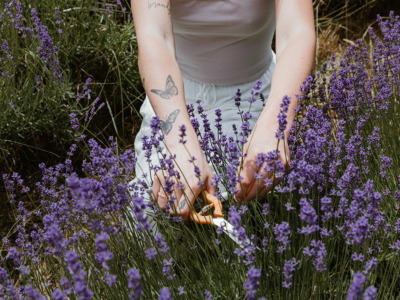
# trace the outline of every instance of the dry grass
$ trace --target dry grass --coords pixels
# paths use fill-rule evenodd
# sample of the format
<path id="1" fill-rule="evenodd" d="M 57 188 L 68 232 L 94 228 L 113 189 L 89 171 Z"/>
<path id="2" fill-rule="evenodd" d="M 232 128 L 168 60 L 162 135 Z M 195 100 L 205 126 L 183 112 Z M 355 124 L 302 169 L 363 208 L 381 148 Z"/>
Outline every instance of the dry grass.
<path id="1" fill-rule="evenodd" d="M 334 25 L 330 25 L 326 28 L 321 30 L 321 33 L 318 34 L 317 41 L 316 52 L 317 50 L 316 57 L 316 64 L 317 66 L 321 63 L 329 59 L 332 53 L 338 54 L 342 55 L 342 50 L 343 48 L 340 35 L 339 34 L 340 28 Z"/>

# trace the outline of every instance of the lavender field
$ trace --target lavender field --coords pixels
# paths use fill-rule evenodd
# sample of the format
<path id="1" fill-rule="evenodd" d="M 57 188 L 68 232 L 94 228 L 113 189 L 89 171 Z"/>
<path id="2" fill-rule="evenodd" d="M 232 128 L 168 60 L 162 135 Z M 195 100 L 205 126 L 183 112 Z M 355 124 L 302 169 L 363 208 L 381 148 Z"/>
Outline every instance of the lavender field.
<path id="1" fill-rule="evenodd" d="M 285 97 L 282 101 L 277 136 L 283 136 L 289 102 L 297 102 L 297 115 L 288 140 L 290 159 L 287 169 L 276 152 L 259 153 L 256 167 L 274 175 L 280 183 L 264 180 L 273 191 L 245 205 L 235 202 L 237 176 L 235 171 L 247 156 L 243 147 L 249 137 L 248 124 L 251 112 L 242 112 L 244 116 L 235 136 L 227 136 L 221 130 L 213 131 L 224 117 L 224 110 L 205 114 L 200 98 L 198 105 L 187 107 L 205 156 L 218 172 L 213 180 L 227 191 L 218 190 L 216 196 L 222 199 L 222 213 L 233 226 L 236 242 L 223 232 L 223 228 L 183 221 L 180 216 L 163 211 L 152 201 L 151 182 L 135 177 L 136 160 L 132 142 L 140 121 L 137 111 L 144 97 L 137 68 L 136 40 L 128 3 L 118 1 L 1 1 L 0 9 L 0 148 L 3 158 L 0 162 L 4 190 L 0 190 L 4 209 L 0 214 L 3 221 L 0 231 L 0 299 L 368 299 L 400 299 L 399 257 L 400 247 L 400 102 L 400 9 L 375 17 L 365 32 L 342 31 L 347 35 L 339 48 L 326 40 L 337 21 L 345 28 L 343 16 L 358 7 L 366 10 L 377 1 L 350 4 L 345 10 L 316 4 L 316 24 L 321 36 L 317 58 L 317 70 L 305 79 L 296 99 Z M 161 160 L 149 162 L 153 170 L 162 169 L 164 176 L 166 193 L 173 195 L 171 188 L 177 181 L 174 156 L 166 155 L 159 118 L 153 118 L 152 135 L 142 140 L 149 157 L 152 151 L 160 152 Z M 265 101 L 258 91 L 262 82 L 255 83 L 252 96 L 239 93 L 231 96 L 240 113 L 243 101 Z M 42 148 L 43 163 L 35 163 L 32 152 Z M 199 198 L 194 206 L 198 211 L 203 204 Z M 177 141 L 185 139 L 183 127 Z M 200 124 L 208 134 L 200 134 Z M 52 140 L 50 144 L 39 144 L 44 140 Z"/>

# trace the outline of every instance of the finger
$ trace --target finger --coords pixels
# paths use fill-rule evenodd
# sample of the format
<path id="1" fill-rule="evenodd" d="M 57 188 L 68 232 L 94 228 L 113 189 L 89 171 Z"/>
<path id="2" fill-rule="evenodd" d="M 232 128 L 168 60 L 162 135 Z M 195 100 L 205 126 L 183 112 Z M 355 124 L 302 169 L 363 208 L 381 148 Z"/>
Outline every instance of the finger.
<path id="1" fill-rule="evenodd" d="M 216 191 L 217 187 L 215 184 L 215 186 L 211 185 L 211 181 L 209 178 L 206 182 L 206 190 L 212 195 L 214 195 Z"/>
<path id="2" fill-rule="evenodd" d="M 168 203 L 169 195 L 166 195 L 164 191 L 161 188 L 158 194 L 158 204 L 160 208 L 160 209 L 165 210 Z"/>
<path id="3" fill-rule="evenodd" d="M 173 198 L 173 202 L 171 203 L 171 199 L 170 197 L 170 202 L 171 204 L 169 210 L 169 213 L 172 215 L 176 213 L 179 214 L 178 206 L 179 200 L 182 196 L 182 190 L 176 187 L 174 189 Z"/>
<path id="4" fill-rule="evenodd" d="M 173 179 L 168 179 L 173 182 L 172 189 L 172 194 L 166 193 L 165 188 L 162 187 L 159 196 L 160 194 L 159 200 L 161 196 L 161 198 L 165 199 L 162 201 L 166 204 L 165 205 L 162 209 L 166 209 L 168 203 L 169 204 L 168 208 L 169 207 L 168 211 L 171 215 L 175 210 L 176 212 L 175 206 L 177 201 L 181 196 L 182 192 L 181 190 L 176 183 L 177 178 L 175 176 L 175 180 Z"/>
<path id="5" fill-rule="evenodd" d="M 254 186 L 251 190 L 250 189 L 246 198 L 248 201 L 256 199 L 258 199 L 272 190 L 272 187 L 275 187 L 280 181 L 279 179 L 275 177 L 274 173 L 268 172 L 260 172 L 259 175 L 259 179 L 254 181 L 257 183 Z M 263 176 L 261 179 L 261 175 Z"/>
<path id="6" fill-rule="evenodd" d="M 246 199 L 248 196 L 250 191 L 251 192 L 253 189 L 254 184 L 258 181 L 256 180 L 258 179 L 254 178 L 247 191 L 245 195 Z"/>
<path id="7" fill-rule="evenodd" d="M 260 188 L 260 184 L 261 186 L 263 182 L 262 178 L 258 178 L 260 179 L 253 178 L 253 180 L 246 192 L 245 197 L 245 201 L 248 202 L 255 199 L 258 196 L 261 189 Z M 258 175 L 258 176 L 262 176 L 263 174 L 261 171 Z"/>
<path id="8" fill-rule="evenodd" d="M 153 186 L 153 190 L 155 194 L 156 199 L 160 209 L 165 210 L 168 203 L 168 200 L 170 196 L 165 190 L 164 186 L 165 182 L 165 179 L 163 173 L 159 171 L 159 172 L 156 173 L 156 178 L 154 181 Z"/>
<path id="9" fill-rule="evenodd" d="M 151 196 L 152 200 L 158 202 L 158 194 L 160 190 L 161 186 L 159 179 L 157 177 L 157 173 L 154 177 L 153 181 L 152 190 L 152 194 Z"/>
<path id="10" fill-rule="evenodd" d="M 190 210 L 190 209 L 193 205 L 196 197 L 201 192 L 201 188 L 200 187 L 196 185 L 195 187 L 185 189 L 178 201 L 176 201 L 176 203 L 177 213 L 182 216 L 184 220 L 187 220 L 189 216 Z"/>
<path id="11" fill-rule="evenodd" d="M 256 162 L 253 160 L 246 159 L 240 174 L 243 178 L 237 185 L 238 193 L 235 197 L 235 200 L 242 203 L 248 202 L 246 200 L 246 194 L 254 180 L 254 174 L 257 173 L 259 168 L 256 166 Z"/>

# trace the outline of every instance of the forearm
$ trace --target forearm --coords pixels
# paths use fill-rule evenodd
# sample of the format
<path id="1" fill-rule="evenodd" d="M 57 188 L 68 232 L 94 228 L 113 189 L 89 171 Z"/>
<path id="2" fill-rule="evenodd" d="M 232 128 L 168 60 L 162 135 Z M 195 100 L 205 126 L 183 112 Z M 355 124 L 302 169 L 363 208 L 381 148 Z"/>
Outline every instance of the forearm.
<path id="1" fill-rule="evenodd" d="M 283 97 L 287 94 L 291 99 L 287 119 L 288 123 L 287 130 L 291 127 L 296 114 L 293 109 L 297 106 L 297 101 L 296 94 L 300 94 L 299 88 L 308 75 L 310 75 L 314 66 L 315 56 L 315 35 L 311 32 L 304 32 L 291 39 L 277 56 L 277 63 L 273 75 L 271 85 L 271 91 L 267 102 L 259 119 L 258 126 L 273 133 L 277 130 L 278 126 L 277 117 L 279 113 Z"/>
<path id="2" fill-rule="evenodd" d="M 138 61 L 140 74 L 144 83 L 145 91 L 156 114 L 160 119 L 167 146 L 178 143 L 179 125 L 186 124 L 188 139 L 194 140 L 196 135 L 190 121 L 185 102 L 183 81 L 181 73 L 175 58 L 175 53 L 173 45 L 169 44 L 160 36 L 154 35 L 141 42 L 139 46 L 139 57 Z"/>

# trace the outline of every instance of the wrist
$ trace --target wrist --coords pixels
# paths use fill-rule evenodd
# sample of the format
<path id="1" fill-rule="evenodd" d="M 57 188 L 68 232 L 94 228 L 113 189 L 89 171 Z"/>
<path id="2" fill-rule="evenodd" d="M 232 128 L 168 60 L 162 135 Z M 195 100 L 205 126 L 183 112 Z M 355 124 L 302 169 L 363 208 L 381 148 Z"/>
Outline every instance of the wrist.
<path id="1" fill-rule="evenodd" d="M 268 138 L 275 135 L 279 130 L 279 128 L 278 117 L 270 114 L 265 113 L 258 119 L 257 124 L 255 129 L 264 135 Z M 289 133 L 289 131 L 293 123 L 289 117 L 286 118 L 287 123 L 286 128 L 283 133 L 284 133 L 285 137 L 288 137 Z"/>
<path id="2" fill-rule="evenodd" d="M 197 150 L 196 148 L 200 149 L 200 144 L 197 136 L 191 124 L 189 126 L 185 124 L 186 128 L 185 134 L 186 134 L 182 139 L 181 134 L 181 133 L 179 129 L 180 125 L 172 132 L 168 135 L 164 135 L 164 140 L 167 147 L 170 151 L 174 153 L 173 149 L 174 150 L 177 149 L 181 149 L 185 147 L 190 151 Z M 183 140 L 186 143 L 184 144 L 179 141 Z"/>

